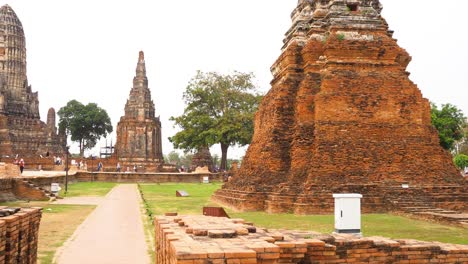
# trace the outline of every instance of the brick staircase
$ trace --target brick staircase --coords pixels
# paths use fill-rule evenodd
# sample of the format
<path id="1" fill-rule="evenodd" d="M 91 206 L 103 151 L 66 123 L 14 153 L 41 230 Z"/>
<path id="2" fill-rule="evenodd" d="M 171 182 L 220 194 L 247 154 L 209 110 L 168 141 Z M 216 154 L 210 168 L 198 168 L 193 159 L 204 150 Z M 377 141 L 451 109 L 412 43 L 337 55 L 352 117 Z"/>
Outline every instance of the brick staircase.
<path id="1" fill-rule="evenodd" d="M 393 211 L 421 219 L 439 222 L 447 224 L 459 226 L 467 228 L 468 226 L 468 214 L 462 211 L 440 208 L 435 205 L 440 204 L 435 201 L 443 196 L 435 192 L 434 196 L 429 196 L 425 194 L 423 188 L 414 188 L 411 190 L 401 190 L 401 188 L 389 187 L 390 192 L 387 195 L 387 199 L 391 205 Z M 457 199 L 466 200 L 466 195 L 455 193 L 452 199 Z"/>
<path id="2" fill-rule="evenodd" d="M 48 200 L 56 196 L 50 192 L 50 191 L 35 184 L 27 180 L 23 179 L 16 182 L 17 186 L 15 195 L 19 198 L 23 199 L 40 200 Z"/>

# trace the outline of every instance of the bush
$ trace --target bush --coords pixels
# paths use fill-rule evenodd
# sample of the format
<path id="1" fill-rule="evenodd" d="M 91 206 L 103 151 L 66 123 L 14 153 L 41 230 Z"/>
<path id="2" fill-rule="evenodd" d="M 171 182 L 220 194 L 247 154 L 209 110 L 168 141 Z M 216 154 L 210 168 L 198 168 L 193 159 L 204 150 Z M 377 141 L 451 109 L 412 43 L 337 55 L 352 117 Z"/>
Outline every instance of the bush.
<path id="1" fill-rule="evenodd" d="M 454 162 L 457 167 L 462 170 L 467 167 L 468 167 L 468 155 L 460 154 L 459 154 L 454 157 Z"/>

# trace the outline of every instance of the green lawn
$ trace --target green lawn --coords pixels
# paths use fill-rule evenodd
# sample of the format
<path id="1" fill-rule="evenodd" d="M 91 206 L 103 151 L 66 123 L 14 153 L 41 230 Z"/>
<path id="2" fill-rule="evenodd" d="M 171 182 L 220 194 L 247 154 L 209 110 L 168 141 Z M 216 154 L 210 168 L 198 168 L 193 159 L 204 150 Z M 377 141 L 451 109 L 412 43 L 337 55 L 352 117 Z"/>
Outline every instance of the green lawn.
<path id="1" fill-rule="evenodd" d="M 468 229 L 436 224 L 387 214 L 366 214 L 362 216 L 362 229 L 365 236 L 382 236 L 397 239 L 407 238 L 428 241 L 436 241 L 461 244 L 468 244 Z M 157 215 L 163 214 L 167 212 L 177 212 L 180 214 L 202 214 L 202 206 L 219 206 L 210 200 L 210 196 L 216 189 L 220 188 L 221 184 L 144 184 L 139 186 L 146 202 L 146 207 L 150 214 Z M 266 228 L 283 229 L 309 230 L 327 233 L 333 232 L 334 226 L 334 219 L 333 215 L 319 215 L 299 216 L 291 214 L 268 214 L 261 212 L 254 212 L 240 213 L 230 210 L 226 210 L 231 217 L 236 218 L 242 218 L 253 223 L 257 226 Z M 190 195 L 190 197 L 176 197 L 175 190 L 186 190 Z"/>
<path id="2" fill-rule="evenodd" d="M 148 209 L 150 209 L 152 214 L 159 215 L 169 212 L 178 212 L 182 214 L 202 214 L 202 206 L 217 205 L 209 200 L 209 198 L 214 191 L 220 188 L 220 184 L 216 183 L 204 184 L 143 184 L 139 186 L 147 203 Z M 191 196 L 187 197 L 176 197 L 176 190 L 182 190 L 187 192 Z"/>
<path id="3" fill-rule="evenodd" d="M 64 197 L 87 196 L 105 196 L 111 189 L 117 185 L 116 183 L 98 182 L 81 182 L 77 183 L 68 183 L 68 191 L 66 195 L 64 186 L 60 192 L 59 196 Z"/>

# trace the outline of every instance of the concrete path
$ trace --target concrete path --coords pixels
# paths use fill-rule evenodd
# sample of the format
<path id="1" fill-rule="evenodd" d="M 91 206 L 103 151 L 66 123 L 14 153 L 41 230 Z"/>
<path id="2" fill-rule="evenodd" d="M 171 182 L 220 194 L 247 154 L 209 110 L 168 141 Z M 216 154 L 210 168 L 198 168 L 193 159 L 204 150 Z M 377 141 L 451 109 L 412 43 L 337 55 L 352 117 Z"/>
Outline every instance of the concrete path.
<path id="1" fill-rule="evenodd" d="M 75 232 L 62 248 L 58 250 L 55 256 L 56 263 L 61 264 L 111 264 L 127 264 L 131 263 L 140 264 L 145 264 L 150 263 L 150 257 L 147 251 L 147 247 L 140 208 L 140 198 L 136 184 L 117 185 L 106 197 Z"/>

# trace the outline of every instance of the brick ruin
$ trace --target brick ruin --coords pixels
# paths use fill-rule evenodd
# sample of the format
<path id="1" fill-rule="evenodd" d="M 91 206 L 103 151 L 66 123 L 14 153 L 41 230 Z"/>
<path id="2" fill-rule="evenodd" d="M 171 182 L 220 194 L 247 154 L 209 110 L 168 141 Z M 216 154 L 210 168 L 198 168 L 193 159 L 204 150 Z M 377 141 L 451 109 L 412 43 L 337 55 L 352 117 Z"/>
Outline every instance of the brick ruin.
<path id="1" fill-rule="evenodd" d="M 274 77 L 271 83 L 272 88 L 264 98 L 256 115 L 254 136 L 240 169 L 229 183 L 213 195 L 212 200 L 243 211 L 262 210 L 270 212 L 291 212 L 299 214 L 322 213 L 331 213 L 333 209 L 332 193 L 354 192 L 363 194 L 362 206 L 363 212 L 384 212 L 395 210 L 411 202 L 430 206 L 467 211 L 468 191 L 467 185 L 453 164 L 450 154 L 440 146 L 437 132 L 431 124 L 429 101 L 423 97 L 420 90 L 410 79 L 406 68 L 411 59 L 408 53 L 398 45 L 381 13 L 382 7 L 378 0 L 300 0 L 292 15 L 292 26 L 286 34 L 281 55 L 271 68 Z M 409 188 L 402 188 L 402 184 L 408 184 Z"/>
<path id="2" fill-rule="evenodd" d="M 0 264 L 21 263 L 27 263 L 32 264 L 37 263 L 38 239 L 39 229 L 42 212 L 42 208 L 28 208 L 20 209 L 0 207 Z"/>
<path id="3" fill-rule="evenodd" d="M 194 264 L 201 263 L 224 264 L 260 264 L 293 263 L 310 264 L 341 263 L 468 263 L 468 246 L 409 240 L 394 240 L 378 237 L 357 238 L 350 235 L 326 235 L 313 232 L 301 231 L 269 230 L 258 228 L 240 219 L 230 219 L 222 217 L 192 216 L 159 216 L 154 219 L 156 248 L 156 264 Z"/>
<path id="4" fill-rule="evenodd" d="M 198 149 L 197 153 L 195 153 L 192 159 L 192 169 L 194 170 L 198 167 L 202 167 L 200 168 L 206 167 L 210 172 L 214 172 L 214 165 L 212 157 L 210 151 L 208 147 L 202 147 Z"/>
<path id="5" fill-rule="evenodd" d="M 18 155 L 22 157 L 44 155 L 48 153 L 51 155 L 62 155 L 64 152 L 64 140 L 63 136 L 58 135 L 55 124 L 55 110 L 50 109 L 48 115 L 47 124 L 40 120 L 39 109 L 39 101 L 37 92 L 32 92 L 31 86 L 28 84 L 26 72 L 26 53 L 25 36 L 21 22 L 10 6 L 5 5 L 0 8 L 0 156 L 14 157 Z"/>
<path id="6" fill-rule="evenodd" d="M 151 98 L 151 92 L 148 87 L 148 80 L 146 76 L 146 69 L 143 51 L 140 51 L 136 72 L 133 82 L 133 88 L 131 89 L 129 98 L 125 106 L 125 115 L 121 117 L 120 121 L 117 126 L 117 141 L 115 147 L 115 156 L 123 167 L 129 166 L 133 168 L 134 165 L 141 167 L 148 171 L 159 171 L 164 163 L 162 151 L 161 130 L 161 123 L 159 117 L 155 117 L 155 105 Z"/>

